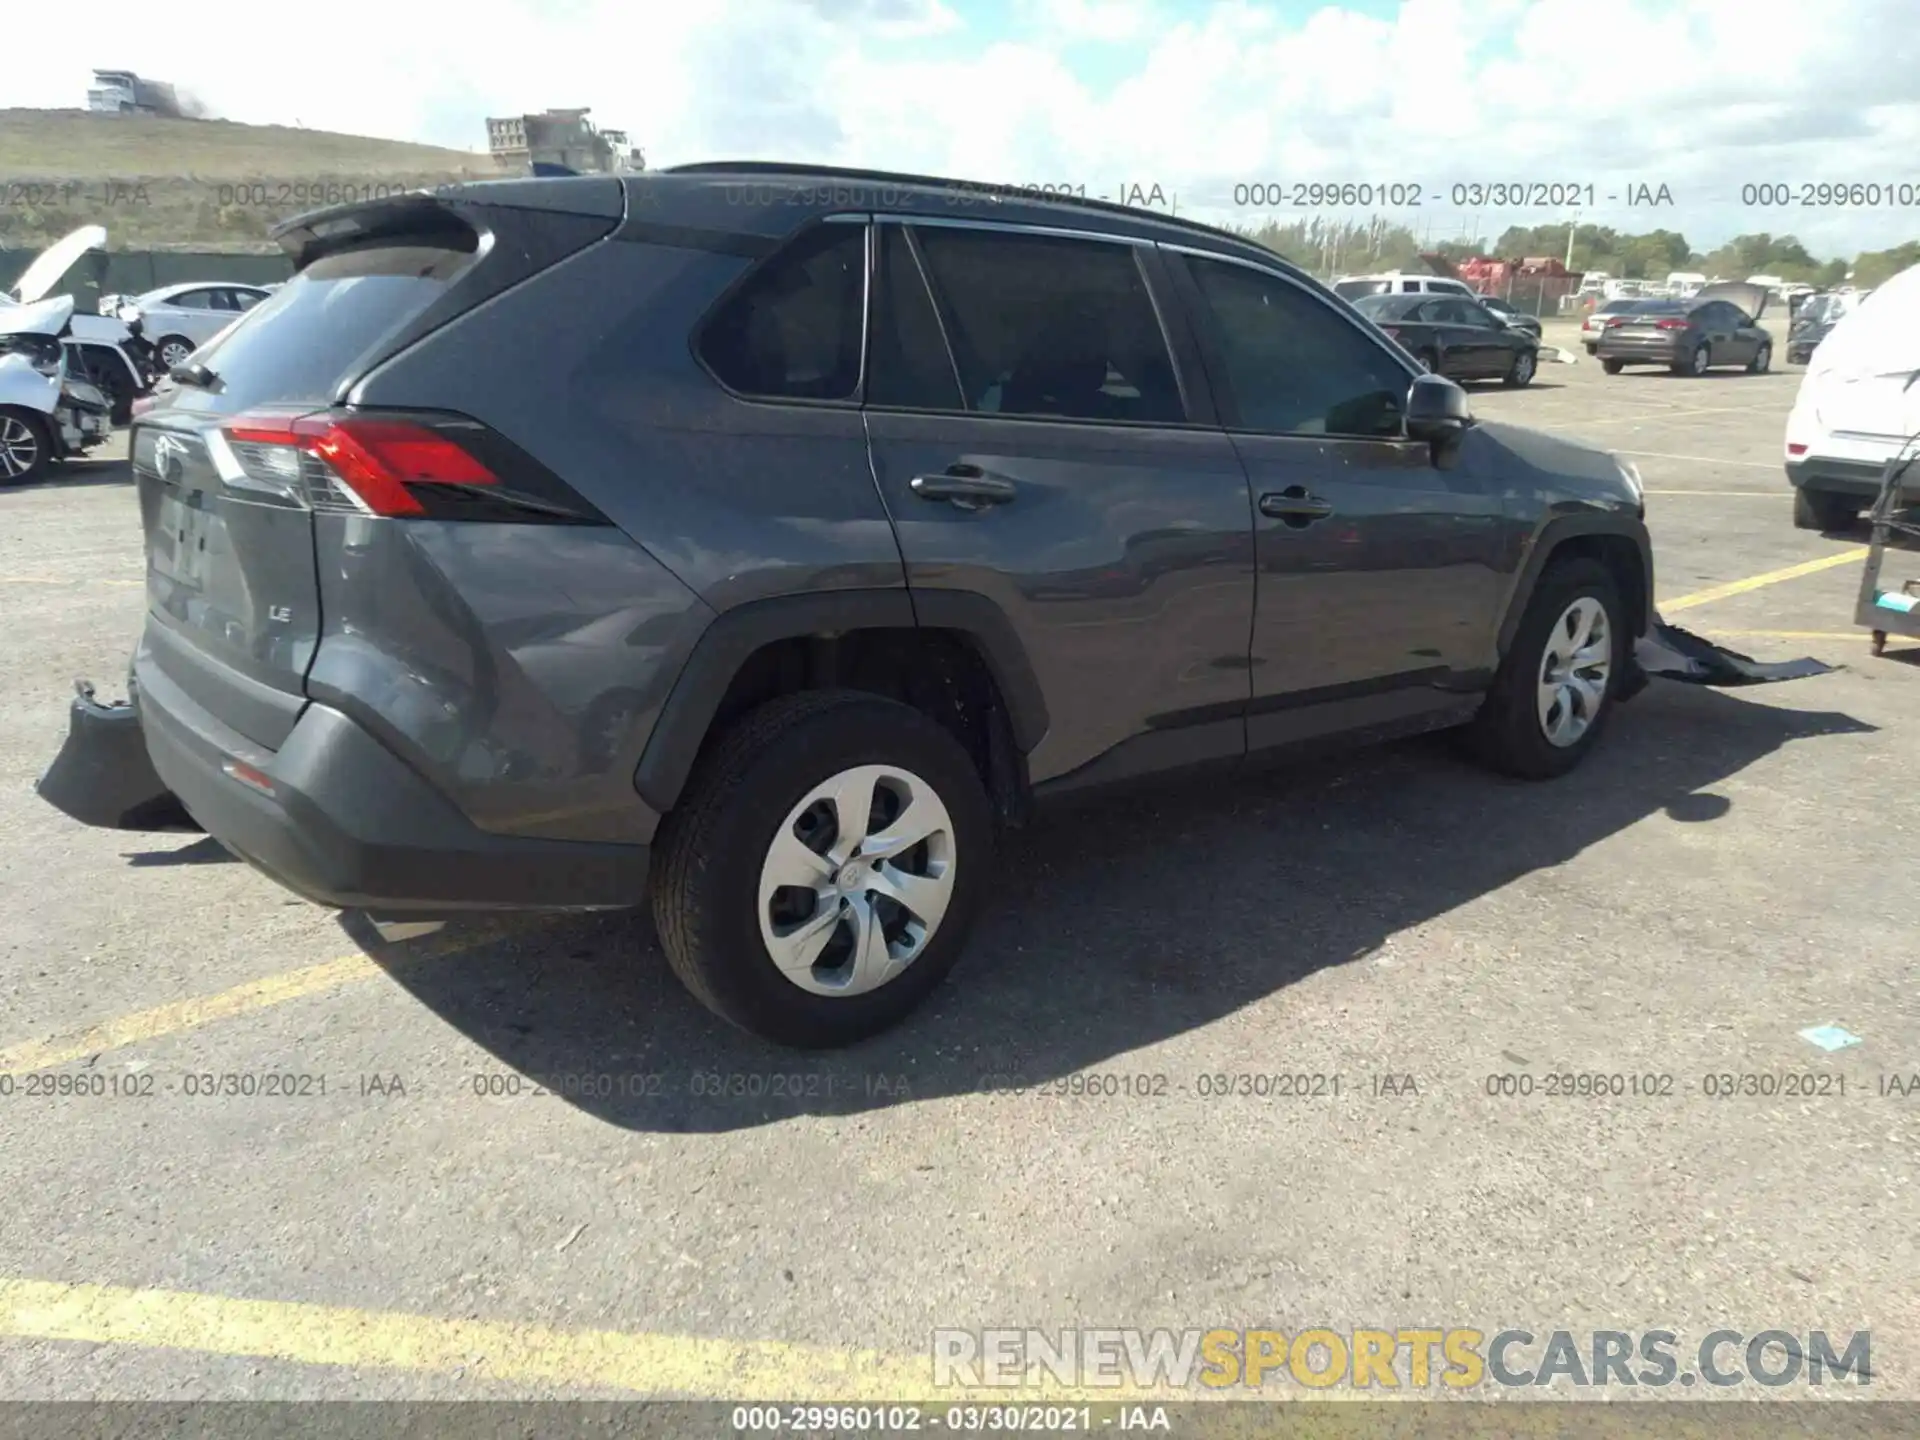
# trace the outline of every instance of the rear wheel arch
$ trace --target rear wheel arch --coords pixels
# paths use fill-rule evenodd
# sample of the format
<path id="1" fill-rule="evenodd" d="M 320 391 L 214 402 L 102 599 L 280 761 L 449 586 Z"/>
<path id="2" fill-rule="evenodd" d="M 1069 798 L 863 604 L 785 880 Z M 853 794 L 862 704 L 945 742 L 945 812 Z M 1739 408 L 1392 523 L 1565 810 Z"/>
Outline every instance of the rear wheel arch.
<path id="1" fill-rule="evenodd" d="M 1604 564 L 1616 580 L 1626 612 L 1629 639 L 1645 632 L 1653 617 L 1650 547 L 1643 522 L 1604 514 L 1563 516 L 1549 522 L 1535 541 L 1510 596 L 1498 636 L 1498 651 L 1505 657 L 1542 575 L 1558 560 L 1586 557 Z"/>
<path id="2" fill-rule="evenodd" d="M 909 593 L 903 589 L 837 591 L 752 602 L 720 615 L 700 637 L 663 708 L 634 775 L 635 789 L 648 804 L 664 814 L 676 804 L 709 743 L 742 715 L 773 699 L 806 690 L 849 689 L 894 698 L 928 714 L 954 732 L 974 758 L 1002 814 L 1013 819 L 1025 808 L 1025 756 L 1045 734 L 1049 720 L 1037 681 L 1010 621 L 991 599 L 973 592 Z"/>

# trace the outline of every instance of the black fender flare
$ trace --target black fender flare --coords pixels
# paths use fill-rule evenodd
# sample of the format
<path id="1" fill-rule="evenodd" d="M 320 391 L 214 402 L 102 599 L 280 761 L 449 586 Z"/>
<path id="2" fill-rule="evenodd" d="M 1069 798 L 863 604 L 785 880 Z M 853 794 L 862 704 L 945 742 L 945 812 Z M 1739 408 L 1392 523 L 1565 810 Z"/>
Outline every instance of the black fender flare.
<path id="1" fill-rule="evenodd" d="M 1587 536 L 1626 539 L 1636 546 L 1645 578 L 1645 594 L 1625 597 L 1638 607 L 1641 631 L 1651 624 L 1654 615 L 1653 592 L 1654 571 L 1650 540 L 1644 521 L 1635 515 L 1603 511 L 1585 511 L 1553 517 L 1535 534 L 1511 591 L 1497 634 L 1498 655 L 1504 659 L 1543 571 L 1555 553 L 1566 541 Z"/>
<path id="2" fill-rule="evenodd" d="M 634 785 L 642 800 L 664 815 L 678 800 L 725 695 L 746 660 L 765 645 L 785 639 L 862 629 L 944 628 L 961 632 L 971 641 L 998 686 L 1016 745 L 1022 754 L 1029 753 L 1046 734 L 1049 720 L 1041 688 L 1011 620 L 997 603 L 976 591 L 894 589 L 839 590 L 768 598 L 743 604 L 720 614 L 698 638 L 660 712 L 635 772 Z"/>

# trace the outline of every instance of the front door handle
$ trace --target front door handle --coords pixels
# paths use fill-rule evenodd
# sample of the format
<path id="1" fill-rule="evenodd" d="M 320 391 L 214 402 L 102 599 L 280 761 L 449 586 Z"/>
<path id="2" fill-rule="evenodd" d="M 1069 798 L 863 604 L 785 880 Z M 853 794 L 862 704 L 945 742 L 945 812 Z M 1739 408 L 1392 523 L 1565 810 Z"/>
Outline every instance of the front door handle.
<path id="1" fill-rule="evenodd" d="M 987 473 L 976 466 L 964 464 L 952 466 L 942 474 L 913 476 L 908 487 L 920 498 L 931 501 L 945 500 L 969 508 L 1011 502 L 1019 492 L 1013 482 L 1003 477 Z"/>
<path id="2" fill-rule="evenodd" d="M 1309 494 L 1304 487 L 1295 485 L 1283 491 L 1262 494 L 1259 498 L 1259 509 L 1264 516 L 1303 524 L 1331 516 L 1333 512 L 1333 505 L 1325 499 Z"/>

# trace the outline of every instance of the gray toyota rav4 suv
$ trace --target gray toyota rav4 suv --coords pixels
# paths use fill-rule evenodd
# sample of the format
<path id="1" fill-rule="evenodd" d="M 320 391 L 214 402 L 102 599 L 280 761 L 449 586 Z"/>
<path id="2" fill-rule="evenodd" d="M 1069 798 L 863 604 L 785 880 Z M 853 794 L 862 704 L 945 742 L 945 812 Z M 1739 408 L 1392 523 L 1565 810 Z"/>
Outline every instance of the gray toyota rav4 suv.
<path id="1" fill-rule="evenodd" d="M 996 834 L 1044 798 L 1155 772 L 1459 725 L 1475 753 L 1510 775 L 1551 778 L 1577 764 L 1641 676 L 1631 646 L 1650 621 L 1652 571 L 1638 474 L 1605 453 L 1469 415 L 1465 398 L 1301 271 L 1238 235 L 1138 210 L 932 178 L 761 164 L 709 164 L 635 176 L 491 182 L 322 211 L 280 228 L 296 276 L 177 375 L 131 432 L 149 597 L 126 702 L 103 706 L 85 686 L 42 795 L 88 823 L 153 828 L 176 806 L 233 852 L 309 900 L 401 920 L 476 910 L 650 906 L 669 963 L 712 1010 L 764 1038 L 804 1047 L 848 1043 L 902 1018 L 953 966 L 990 888 Z"/>

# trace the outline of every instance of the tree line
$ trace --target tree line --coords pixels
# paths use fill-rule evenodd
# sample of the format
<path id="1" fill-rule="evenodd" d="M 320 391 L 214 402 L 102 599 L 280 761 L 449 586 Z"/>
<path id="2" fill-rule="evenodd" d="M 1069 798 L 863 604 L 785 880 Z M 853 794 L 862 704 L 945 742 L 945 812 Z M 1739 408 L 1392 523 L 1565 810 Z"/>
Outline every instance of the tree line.
<path id="1" fill-rule="evenodd" d="M 1850 282 L 1864 288 L 1874 286 L 1920 261 L 1920 239 L 1887 250 L 1863 252 L 1851 257 L 1818 258 L 1793 236 L 1758 233 L 1737 236 L 1709 252 L 1696 251 L 1683 234 L 1665 229 L 1631 235 L 1606 226 L 1583 224 L 1573 230 L 1572 271 L 1601 271 L 1618 278 L 1662 280 L 1672 272 L 1689 271 L 1737 279 L 1760 273 L 1825 287 Z M 1423 251 L 1459 260 L 1481 255 L 1509 258 L 1548 256 L 1565 261 L 1568 247 L 1567 225 L 1511 226 L 1497 237 L 1424 240 L 1407 227 L 1378 218 L 1365 222 L 1338 222 L 1314 219 L 1244 231 L 1248 237 L 1320 276 L 1416 267 Z"/>

